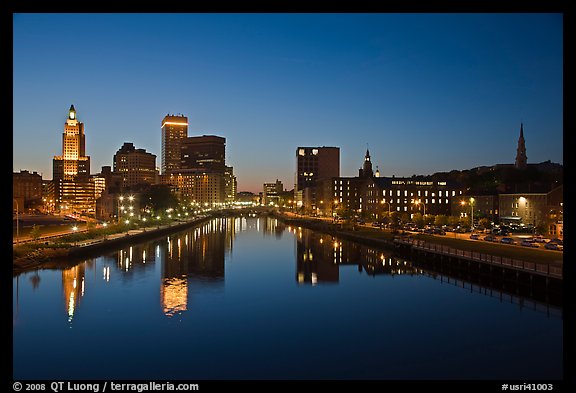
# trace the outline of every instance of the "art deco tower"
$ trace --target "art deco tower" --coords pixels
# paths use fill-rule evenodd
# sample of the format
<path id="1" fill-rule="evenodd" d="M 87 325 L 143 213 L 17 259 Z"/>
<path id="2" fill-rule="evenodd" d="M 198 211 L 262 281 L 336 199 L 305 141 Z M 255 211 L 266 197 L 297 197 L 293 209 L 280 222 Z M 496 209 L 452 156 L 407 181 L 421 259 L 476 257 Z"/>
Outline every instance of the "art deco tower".
<path id="1" fill-rule="evenodd" d="M 73 105 L 71 105 L 64 127 L 62 142 L 62 155 L 53 157 L 53 170 L 52 191 L 56 204 L 56 208 L 60 210 L 69 210 L 73 212 L 89 212 L 93 211 L 95 202 L 94 185 L 90 178 L 90 157 L 85 155 L 85 145 L 84 124 L 78 121 L 76 111 Z"/>
<path id="2" fill-rule="evenodd" d="M 62 155 L 53 157 L 53 179 L 74 180 L 89 178 L 90 168 L 90 158 L 85 155 L 85 145 L 84 124 L 78 121 L 75 108 L 72 104 L 69 110 L 68 117 L 64 126 L 64 131 L 62 139 Z"/>
<path id="3" fill-rule="evenodd" d="M 525 142 L 523 132 L 523 125 L 521 122 L 520 135 L 518 141 L 517 153 L 515 163 L 515 167 L 518 169 L 525 169 L 527 166 L 527 160 Z"/>

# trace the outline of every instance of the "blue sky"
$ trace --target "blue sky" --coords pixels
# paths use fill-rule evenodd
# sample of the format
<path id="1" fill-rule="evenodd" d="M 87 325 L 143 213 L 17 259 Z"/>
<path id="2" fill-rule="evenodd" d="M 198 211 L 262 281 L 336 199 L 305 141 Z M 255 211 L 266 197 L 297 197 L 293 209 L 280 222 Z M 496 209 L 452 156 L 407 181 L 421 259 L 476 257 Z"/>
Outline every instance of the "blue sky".
<path id="1" fill-rule="evenodd" d="M 189 135 L 216 134 L 227 138 L 226 164 L 234 166 L 239 191 L 261 191 L 262 183 L 280 179 L 288 190 L 293 187 L 297 146 L 338 146 L 341 150 L 341 176 L 356 176 L 367 146 L 383 176 L 408 176 L 514 162 L 520 125 L 523 121 L 528 162 L 563 162 L 563 23 L 561 14 L 280 14 L 20 14 L 13 15 L 13 170 L 40 171 L 45 179 L 52 179 L 52 157 L 62 153 L 62 133 L 69 106 L 74 103 L 80 121 L 85 123 L 86 151 L 91 158 L 91 173 L 98 173 L 103 165 L 112 165 L 112 157 L 125 141 L 155 154 L 160 167 L 160 125 L 166 113 L 183 113 L 189 117 Z"/>

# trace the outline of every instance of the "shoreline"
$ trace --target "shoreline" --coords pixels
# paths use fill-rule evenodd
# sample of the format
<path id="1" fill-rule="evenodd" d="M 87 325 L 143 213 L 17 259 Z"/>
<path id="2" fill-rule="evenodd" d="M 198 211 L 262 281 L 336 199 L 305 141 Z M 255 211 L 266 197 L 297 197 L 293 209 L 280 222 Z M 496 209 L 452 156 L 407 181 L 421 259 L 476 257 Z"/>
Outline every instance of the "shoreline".
<path id="1" fill-rule="evenodd" d="M 185 222 L 173 223 L 157 227 L 147 228 L 140 230 L 133 230 L 110 235 L 106 238 L 88 240 L 83 244 L 76 246 L 56 248 L 40 248 L 24 256 L 17 258 L 13 258 L 13 275 L 41 268 L 45 268 L 64 264 L 68 258 L 72 264 L 78 259 L 90 256 L 112 246 L 124 245 L 145 240 L 150 240 L 191 227 L 213 218 L 213 215 L 198 218 Z"/>
<path id="2" fill-rule="evenodd" d="M 300 226 L 370 246 L 395 249 L 397 245 L 393 240 L 398 237 L 421 240 L 428 243 L 446 246 L 465 251 L 470 251 L 531 262 L 543 263 L 561 267 L 563 263 L 563 256 L 562 252 L 528 249 L 507 245 L 482 241 L 471 241 L 460 239 L 454 239 L 448 236 L 436 236 L 411 233 L 402 231 L 398 233 L 365 227 L 356 227 L 346 228 L 339 224 L 335 224 L 317 219 L 302 217 L 292 217 L 275 211 L 272 215 L 287 225 Z"/>

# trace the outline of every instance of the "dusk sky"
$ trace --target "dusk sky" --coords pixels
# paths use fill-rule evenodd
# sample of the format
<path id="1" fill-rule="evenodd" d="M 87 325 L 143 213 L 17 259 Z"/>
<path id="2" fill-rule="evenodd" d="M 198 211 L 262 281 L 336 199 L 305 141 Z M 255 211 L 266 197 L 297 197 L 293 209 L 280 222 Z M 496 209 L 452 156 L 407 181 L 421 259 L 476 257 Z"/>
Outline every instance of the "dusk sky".
<path id="1" fill-rule="evenodd" d="M 103 165 L 112 165 L 113 154 L 127 141 L 156 155 L 158 168 L 161 162 L 161 120 L 167 114 L 185 114 L 189 120 L 189 136 L 211 134 L 226 137 L 226 164 L 234 167 L 239 191 L 261 192 L 263 182 L 283 181 L 285 189 L 293 189 L 297 146 L 340 146 L 341 176 L 357 176 L 367 145 L 382 176 L 407 176 L 514 162 L 520 126 L 523 121 L 528 164 L 549 160 L 563 165 L 563 23 L 561 14 L 137 14 L 13 14 L 13 171 L 33 170 L 52 180 L 52 156 L 62 154 L 62 133 L 68 109 L 72 103 L 85 127 L 86 152 L 91 158 L 91 174 L 99 173 Z"/>

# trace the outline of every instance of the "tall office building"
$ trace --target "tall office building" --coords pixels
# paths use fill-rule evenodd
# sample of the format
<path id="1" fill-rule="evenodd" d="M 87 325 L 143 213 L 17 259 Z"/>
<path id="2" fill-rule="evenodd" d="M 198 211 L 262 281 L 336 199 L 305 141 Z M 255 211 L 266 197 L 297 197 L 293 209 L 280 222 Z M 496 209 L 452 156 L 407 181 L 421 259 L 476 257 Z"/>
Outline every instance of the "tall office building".
<path id="1" fill-rule="evenodd" d="M 53 179 L 74 180 L 89 178 L 90 168 L 90 157 L 85 155 L 85 146 L 84 123 L 77 121 L 76 110 L 72 104 L 64 128 L 62 147 L 63 152 L 61 156 L 54 156 L 53 163 Z"/>
<path id="2" fill-rule="evenodd" d="M 234 175 L 232 166 L 225 166 L 224 176 L 225 198 L 224 203 L 231 203 L 236 200 L 237 186 L 237 181 Z"/>
<path id="3" fill-rule="evenodd" d="M 180 148 L 182 140 L 186 139 L 188 134 L 188 117 L 181 115 L 166 115 L 162 121 L 161 134 L 161 166 L 162 174 L 164 174 L 171 171 L 180 169 L 181 161 L 181 148 Z"/>
<path id="4" fill-rule="evenodd" d="M 296 150 L 296 159 L 297 163 L 294 193 L 294 198 L 297 202 L 298 208 L 304 205 L 307 209 L 316 205 L 315 196 L 316 181 L 340 176 L 339 155 L 340 151 L 338 147 L 298 147 Z"/>
<path id="5" fill-rule="evenodd" d="M 226 138 L 213 135 L 204 135 L 185 138 L 181 142 L 181 159 L 180 168 L 187 170 L 196 170 L 206 172 L 211 172 L 224 173 L 225 169 L 225 150 Z"/>
<path id="6" fill-rule="evenodd" d="M 114 173 L 118 174 L 122 176 L 122 187 L 123 189 L 142 184 L 152 184 L 156 183 L 156 155 L 148 152 L 144 149 L 134 147 L 133 143 L 125 142 L 121 148 L 116 153 L 113 159 L 114 169 Z"/>
<path id="7" fill-rule="evenodd" d="M 64 126 L 62 155 L 53 157 L 53 188 L 55 204 L 55 208 L 60 211 L 82 213 L 93 212 L 95 208 L 95 198 L 94 183 L 90 178 L 90 157 L 85 155 L 85 145 L 84 124 L 78 121 L 76 111 L 73 105 L 71 105 L 66 122 Z"/>

